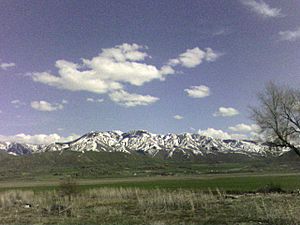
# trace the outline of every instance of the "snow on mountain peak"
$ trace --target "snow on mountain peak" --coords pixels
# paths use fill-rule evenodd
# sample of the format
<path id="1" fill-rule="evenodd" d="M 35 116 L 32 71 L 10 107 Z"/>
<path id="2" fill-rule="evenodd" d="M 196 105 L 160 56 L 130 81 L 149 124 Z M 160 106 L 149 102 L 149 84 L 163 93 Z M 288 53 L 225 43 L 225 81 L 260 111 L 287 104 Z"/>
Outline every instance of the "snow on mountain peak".
<path id="1" fill-rule="evenodd" d="M 73 141 L 64 143 L 53 143 L 49 145 L 33 145 L 14 143 L 0 143 L 0 149 L 11 154 L 22 155 L 50 151 L 61 151 L 68 150 L 82 152 L 90 151 L 103 152 L 122 152 L 130 154 L 139 153 L 153 157 L 159 155 L 163 155 L 164 157 L 171 158 L 176 154 L 181 154 L 187 157 L 200 155 L 201 156 L 209 154 L 219 154 L 236 153 L 245 155 L 250 157 L 255 156 L 266 156 L 274 153 L 269 145 L 252 141 L 240 140 L 226 140 L 216 139 L 198 134 L 188 133 L 176 134 L 172 133 L 166 134 L 153 134 L 145 130 L 135 130 L 124 133 L 120 130 L 100 132 L 94 131 L 88 133 Z"/>

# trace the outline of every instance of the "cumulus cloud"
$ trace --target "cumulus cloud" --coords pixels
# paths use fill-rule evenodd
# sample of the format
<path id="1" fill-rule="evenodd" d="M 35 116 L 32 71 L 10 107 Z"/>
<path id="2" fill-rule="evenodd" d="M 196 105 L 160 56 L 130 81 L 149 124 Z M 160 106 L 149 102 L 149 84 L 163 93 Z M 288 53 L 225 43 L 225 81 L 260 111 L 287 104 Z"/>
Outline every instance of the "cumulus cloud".
<path id="1" fill-rule="evenodd" d="M 15 67 L 17 65 L 14 63 L 6 63 L 2 62 L 4 63 L 0 63 L 0 68 L 4 70 L 6 70 L 12 67 Z"/>
<path id="2" fill-rule="evenodd" d="M 187 49 L 187 51 L 179 55 L 178 58 L 176 58 L 169 60 L 169 65 L 173 66 L 180 65 L 184 67 L 191 68 L 193 68 L 197 66 L 203 62 L 203 60 L 210 61 L 208 62 L 215 61 L 221 54 L 218 53 L 214 51 L 210 48 L 206 48 L 205 50 L 202 50 L 198 47 L 195 48 L 191 49 Z"/>
<path id="3" fill-rule="evenodd" d="M 81 71 L 79 68 L 84 67 L 77 64 L 63 60 L 56 61 L 56 66 L 58 70 L 59 75 L 57 76 L 51 74 L 47 72 L 37 73 L 33 73 L 33 81 L 43 83 L 60 89 L 64 89 L 72 91 L 86 91 L 98 93 L 105 93 L 111 90 L 121 89 L 122 85 L 119 83 L 109 79 L 106 80 L 101 78 L 101 74 L 99 74 L 93 70 L 85 70 Z"/>
<path id="4" fill-rule="evenodd" d="M 235 132 L 247 133 L 251 133 L 253 132 L 258 133 L 260 131 L 260 127 L 256 124 L 252 124 L 248 125 L 243 123 L 239 124 L 238 124 L 234 126 L 230 126 L 228 129 Z"/>
<path id="5" fill-rule="evenodd" d="M 105 100 L 101 98 L 97 99 L 91 98 L 86 98 L 86 101 L 89 102 L 93 102 L 100 103 L 104 101 Z"/>
<path id="6" fill-rule="evenodd" d="M 13 104 L 15 108 L 18 108 L 22 106 L 26 105 L 26 103 L 18 99 L 14 99 L 16 100 L 12 100 L 11 103 L 12 104 Z"/>
<path id="7" fill-rule="evenodd" d="M 199 85 L 201 86 L 192 86 L 189 88 L 184 90 L 186 93 L 187 91 L 188 96 L 194 98 L 202 98 L 206 97 L 210 95 L 210 91 L 209 87 L 208 87 L 204 85 Z"/>
<path id="8" fill-rule="evenodd" d="M 295 41 L 300 39 L 300 26 L 298 29 L 291 31 L 292 30 L 282 31 L 279 32 L 280 40 L 283 41 Z"/>
<path id="9" fill-rule="evenodd" d="M 41 111 L 49 112 L 53 111 L 62 110 L 64 107 L 63 102 L 62 104 L 58 103 L 50 103 L 46 101 L 40 100 L 42 101 L 32 101 L 31 103 L 31 107 L 36 110 Z M 64 104 L 66 104 L 65 102 Z"/>
<path id="10" fill-rule="evenodd" d="M 239 111 L 231 107 L 225 108 L 227 107 L 220 107 L 217 112 L 214 113 L 213 116 L 217 117 L 221 116 L 219 117 L 230 117 L 235 116 L 239 114 Z"/>
<path id="11" fill-rule="evenodd" d="M 133 93 L 129 93 L 123 90 L 121 90 L 119 91 L 113 92 L 109 94 L 110 99 L 118 104 L 122 106 L 128 107 L 143 106 L 151 104 L 159 100 L 159 98 L 151 96 L 152 95 L 141 95 Z"/>
<path id="12" fill-rule="evenodd" d="M 0 135 L 0 141 L 16 142 L 20 143 L 31 144 L 48 144 L 56 142 L 68 142 L 76 139 L 80 136 L 79 135 L 73 134 L 67 137 L 63 137 L 55 133 L 47 135 L 48 134 L 25 135 L 27 134 L 22 133 L 20 134 L 9 136 Z"/>
<path id="13" fill-rule="evenodd" d="M 136 44 L 129 44 L 125 43 L 111 48 L 103 48 L 99 55 L 89 59 L 82 59 L 79 64 L 65 60 L 60 60 L 56 61 L 55 66 L 58 70 L 58 74 L 54 74 L 50 72 L 35 72 L 31 74 L 33 81 L 41 83 L 61 89 L 73 91 L 86 91 L 101 94 L 108 94 L 111 99 L 117 99 L 113 96 L 127 95 L 136 98 L 136 94 L 130 94 L 125 91 L 125 85 L 141 86 L 154 80 L 165 80 L 167 76 L 178 72 L 173 68 L 178 65 L 190 68 L 196 67 L 204 60 L 210 62 L 215 60 L 221 55 L 209 48 L 202 50 L 198 47 L 191 49 L 187 49 L 187 51 L 181 54 L 176 58 L 171 60 L 166 64 L 159 67 L 145 62 L 146 58 L 151 58 L 146 51 L 148 47 Z M 129 105 L 145 105 L 149 102 L 155 102 L 158 98 L 147 95 L 142 102 L 130 103 Z M 121 101 L 123 106 L 128 104 Z M 114 101 L 118 103 L 119 101 Z"/>
<path id="14" fill-rule="evenodd" d="M 84 60 L 84 63 L 99 75 L 99 77 L 105 81 L 108 81 L 124 83 L 128 83 L 135 86 L 141 86 L 148 82 L 156 79 L 160 80 L 164 79 L 164 76 L 175 72 L 170 70 L 166 70 L 165 67 L 161 70 L 155 66 L 144 63 L 139 62 L 130 60 L 125 57 L 125 61 L 121 61 L 117 58 L 109 58 L 100 54 L 98 57 L 95 57 L 91 60 Z"/>
<path id="15" fill-rule="evenodd" d="M 199 130 L 198 132 L 200 135 L 207 136 L 214 138 L 223 139 L 229 139 L 246 140 L 244 139 L 251 140 L 264 140 L 264 135 L 260 133 L 260 128 L 258 125 L 254 124 L 246 124 L 242 123 L 234 126 L 229 127 L 228 129 L 234 133 L 224 131 L 219 129 L 209 128 L 205 130 Z"/>
<path id="16" fill-rule="evenodd" d="M 180 115 L 175 115 L 173 118 L 177 120 L 182 120 L 184 117 Z"/>
<path id="17" fill-rule="evenodd" d="M 282 17 L 285 16 L 281 13 L 281 9 L 277 8 L 273 8 L 266 3 L 262 0 L 258 1 L 254 0 L 242 0 L 241 2 L 248 7 L 254 12 L 261 16 L 265 17 L 266 18 L 278 17 Z"/>
<path id="18" fill-rule="evenodd" d="M 174 69 L 168 65 L 165 65 L 161 68 L 157 68 L 156 66 L 140 62 L 145 60 L 145 58 L 149 57 L 147 53 L 143 51 L 145 47 L 140 45 L 124 43 L 111 48 L 102 49 L 102 52 L 97 56 L 90 59 L 82 59 L 82 64 L 77 64 L 64 60 L 59 60 L 55 63 L 58 70 L 58 76 L 46 72 L 38 73 L 33 73 L 33 80 L 39 82 L 62 89 L 65 89 L 73 91 L 87 91 L 97 93 L 105 93 L 122 89 L 125 83 L 136 86 L 141 86 L 146 83 L 156 79 L 163 80 L 166 75 L 173 74 L 175 73 Z"/>
<path id="19" fill-rule="evenodd" d="M 198 133 L 199 134 L 201 135 L 210 137 L 220 139 L 239 139 L 237 140 L 247 139 L 248 137 L 247 135 L 243 134 L 232 134 L 225 132 L 225 131 L 212 128 L 209 128 L 205 130 L 199 130 Z"/>
<path id="20" fill-rule="evenodd" d="M 206 51 L 205 60 L 209 62 L 213 62 L 216 61 L 219 57 L 223 55 L 223 53 L 219 53 L 214 51 L 210 48 L 206 48 Z"/>
<path id="21" fill-rule="evenodd" d="M 221 130 L 218 130 L 213 128 L 209 128 L 205 130 L 200 130 L 199 129 L 198 134 L 205 136 L 212 137 L 212 138 L 225 139 L 231 139 L 230 133 L 229 135 L 228 133 Z"/>

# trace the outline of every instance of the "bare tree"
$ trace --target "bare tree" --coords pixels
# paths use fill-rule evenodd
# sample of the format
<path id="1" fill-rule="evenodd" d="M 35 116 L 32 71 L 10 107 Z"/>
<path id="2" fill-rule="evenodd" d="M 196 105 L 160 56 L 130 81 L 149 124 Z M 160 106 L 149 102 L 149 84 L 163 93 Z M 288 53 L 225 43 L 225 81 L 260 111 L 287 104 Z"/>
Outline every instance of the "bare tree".
<path id="1" fill-rule="evenodd" d="M 297 155 L 300 156 L 300 149 L 299 145 L 300 139 L 300 91 L 295 89 L 290 88 L 277 85 L 271 82 L 267 85 L 264 92 L 259 93 L 258 98 L 261 106 L 251 108 L 252 112 L 252 117 L 255 122 L 260 126 L 262 131 L 266 136 L 269 140 L 277 146 L 284 147 L 288 147 L 293 150 L 294 150 Z"/>

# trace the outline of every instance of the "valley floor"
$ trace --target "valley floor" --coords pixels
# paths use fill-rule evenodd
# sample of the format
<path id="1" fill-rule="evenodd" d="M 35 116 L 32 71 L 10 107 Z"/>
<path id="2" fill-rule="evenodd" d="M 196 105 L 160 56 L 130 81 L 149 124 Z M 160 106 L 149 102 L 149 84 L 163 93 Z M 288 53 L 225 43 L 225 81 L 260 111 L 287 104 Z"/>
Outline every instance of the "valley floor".
<path id="1" fill-rule="evenodd" d="M 276 174 L 267 174 L 234 174 L 172 177 L 155 177 L 109 178 L 98 180 L 79 180 L 63 181 L 59 184 L 58 180 L 48 181 L 22 182 L 0 182 L 0 224 L 122 224 L 151 224 L 155 225 L 174 224 L 209 224 L 213 225 L 222 224 L 252 225 L 261 224 L 277 225 L 300 224 L 300 197 L 299 193 L 300 183 L 300 173 Z"/>
<path id="2" fill-rule="evenodd" d="M 247 173 L 225 174 L 214 174 L 192 175 L 170 176 L 160 176 L 138 177 L 112 178 L 82 179 L 76 179 L 76 183 L 80 189 L 85 189 L 105 187 L 114 187 L 151 189 L 155 188 L 172 189 L 192 189 L 196 190 L 198 189 L 205 190 L 218 188 L 228 192 L 240 193 L 249 192 L 253 192 L 260 188 L 270 184 L 274 184 L 278 185 L 287 191 L 292 191 L 298 188 L 300 189 L 300 173 L 292 172 L 282 173 L 266 172 L 264 173 Z M 49 190 L 56 189 L 64 178 L 32 180 L 14 180 L 0 181 L 0 192 L 3 191 L 13 189 L 21 189 L 38 191 L 41 190 Z"/>

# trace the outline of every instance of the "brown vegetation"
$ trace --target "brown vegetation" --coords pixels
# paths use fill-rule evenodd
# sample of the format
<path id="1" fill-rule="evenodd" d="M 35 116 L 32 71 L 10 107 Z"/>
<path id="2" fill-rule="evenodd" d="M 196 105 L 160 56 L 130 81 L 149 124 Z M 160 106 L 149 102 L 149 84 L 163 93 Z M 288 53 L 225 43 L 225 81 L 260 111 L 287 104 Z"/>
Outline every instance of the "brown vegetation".
<path id="1" fill-rule="evenodd" d="M 8 191 L 0 193 L 0 217 L 1 224 L 162 224 L 270 224 L 274 225 L 278 224 L 300 224 L 300 219 L 299 211 L 300 205 L 300 195 L 288 193 L 283 194 L 276 193 L 229 195 L 219 190 L 209 191 L 208 192 L 188 190 L 171 190 L 155 189 L 150 190 L 131 188 L 100 188 L 82 191 L 69 200 L 68 195 L 62 196 L 60 192 L 55 191 L 39 192 L 35 193 L 31 191 Z"/>

